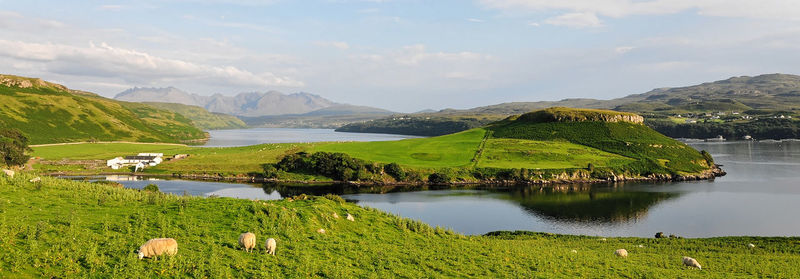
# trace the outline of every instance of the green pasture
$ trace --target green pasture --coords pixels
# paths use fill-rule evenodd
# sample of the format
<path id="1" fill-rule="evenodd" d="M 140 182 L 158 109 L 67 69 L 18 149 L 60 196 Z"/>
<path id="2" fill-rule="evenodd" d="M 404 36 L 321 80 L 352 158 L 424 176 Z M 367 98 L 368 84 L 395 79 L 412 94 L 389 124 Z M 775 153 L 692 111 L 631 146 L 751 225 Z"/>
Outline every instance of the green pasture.
<path id="1" fill-rule="evenodd" d="M 484 150 L 477 165 L 479 167 L 508 168 L 551 169 L 586 168 L 590 164 L 597 166 L 616 166 L 635 161 L 635 160 L 589 147 L 564 141 L 543 141 L 508 139 L 487 139 Z"/>
<path id="2" fill-rule="evenodd" d="M 412 277 L 417 278 L 706 278 L 800 278 L 800 237 L 730 237 L 698 239 L 607 238 L 536 233 L 499 233 L 495 236 L 467 236 L 343 201 L 337 196 L 297 198 L 292 200 L 266 201 L 220 198 L 185 197 L 120 188 L 99 184 L 43 177 L 40 183 L 27 182 L 34 175 L 25 173 L 12 178 L 0 177 L 0 276 L 6 278 L 33 278 L 46 277 L 69 278 L 96 277 L 119 278 L 193 277 L 204 278 L 354 278 Z M 147 239 L 170 236 L 179 242 L 179 253 L 173 257 L 138 260 L 134 251 Z M 236 247 L 239 234 L 248 231 L 256 233 L 259 246 L 250 254 Z M 263 244 L 266 238 L 277 238 L 277 256 L 265 255 Z M 686 268 L 680 261 L 683 256 L 695 257 L 702 265 L 702 270 Z M 334 218 L 332 213 L 355 215 L 355 222 Z M 628 249 L 628 258 L 615 257 L 614 249 Z M 757 248 L 748 248 L 747 243 L 754 243 Z M 325 235 L 315 232 L 325 228 Z"/>

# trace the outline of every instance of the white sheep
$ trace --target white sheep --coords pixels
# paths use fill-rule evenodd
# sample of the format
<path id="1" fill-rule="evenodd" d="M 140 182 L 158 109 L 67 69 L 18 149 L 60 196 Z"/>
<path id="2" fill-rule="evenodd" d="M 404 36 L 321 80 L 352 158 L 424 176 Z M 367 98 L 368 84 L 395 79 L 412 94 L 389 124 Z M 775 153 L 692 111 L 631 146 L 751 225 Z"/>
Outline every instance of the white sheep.
<path id="1" fill-rule="evenodd" d="M 265 247 L 268 254 L 275 255 L 275 251 L 277 246 L 276 240 L 273 238 L 268 238 L 265 243 Z"/>
<path id="2" fill-rule="evenodd" d="M 346 216 L 346 219 L 350 221 L 355 221 L 354 218 L 354 216 L 348 213 Z"/>
<path id="3" fill-rule="evenodd" d="M 335 219 L 339 219 L 340 218 L 338 214 L 334 212 L 332 215 Z"/>
<path id="4" fill-rule="evenodd" d="M 749 248 L 755 248 L 756 246 L 754 244 L 750 243 L 748 245 Z"/>
<path id="5" fill-rule="evenodd" d="M 139 259 L 155 257 L 164 254 L 171 256 L 177 254 L 178 250 L 178 245 L 175 239 L 171 238 L 158 238 L 154 239 L 150 239 L 141 246 L 137 252 Z"/>
<path id="6" fill-rule="evenodd" d="M 41 182 L 41 178 L 40 177 L 36 177 L 34 178 L 29 180 L 29 182 L 33 183 L 37 183 Z"/>
<path id="7" fill-rule="evenodd" d="M 614 254 L 620 257 L 626 258 L 628 255 L 628 253 L 626 249 L 617 249 Z"/>
<path id="8" fill-rule="evenodd" d="M 324 234 L 327 232 L 323 229 L 321 228 L 317 230 L 317 233 Z"/>
<path id="9" fill-rule="evenodd" d="M 6 169 L 1 170 L 8 176 L 11 178 L 13 178 L 15 174 L 16 173 L 12 170 Z"/>
<path id="10" fill-rule="evenodd" d="M 256 235 L 250 232 L 246 232 L 241 234 L 238 240 L 240 246 L 242 247 L 248 252 L 256 247 Z"/>
<path id="11" fill-rule="evenodd" d="M 698 261 L 690 257 L 683 257 L 683 264 L 690 267 L 695 267 L 701 270 L 702 269 L 700 263 L 699 265 Z"/>

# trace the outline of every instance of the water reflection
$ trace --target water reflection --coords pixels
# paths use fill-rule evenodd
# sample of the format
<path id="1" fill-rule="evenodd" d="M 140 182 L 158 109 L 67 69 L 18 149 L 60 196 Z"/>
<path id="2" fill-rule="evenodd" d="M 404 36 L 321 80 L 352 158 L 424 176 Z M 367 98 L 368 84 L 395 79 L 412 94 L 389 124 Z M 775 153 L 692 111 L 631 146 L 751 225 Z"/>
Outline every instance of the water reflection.
<path id="1" fill-rule="evenodd" d="M 606 187 L 595 185 L 559 185 L 547 187 L 537 186 L 518 187 L 511 189 L 505 198 L 516 202 L 527 211 L 541 218 L 564 222 L 603 222 L 607 223 L 626 222 L 645 217 L 649 208 L 665 200 L 678 197 L 681 193 L 649 192 L 634 192 L 617 190 L 623 185 L 619 184 L 614 187 Z"/>

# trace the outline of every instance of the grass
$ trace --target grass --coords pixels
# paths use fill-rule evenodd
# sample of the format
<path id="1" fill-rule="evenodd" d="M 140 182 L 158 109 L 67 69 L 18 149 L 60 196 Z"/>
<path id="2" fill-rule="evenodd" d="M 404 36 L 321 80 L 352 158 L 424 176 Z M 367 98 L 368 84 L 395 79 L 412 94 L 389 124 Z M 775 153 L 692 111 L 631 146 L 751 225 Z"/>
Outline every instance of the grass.
<path id="1" fill-rule="evenodd" d="M 388 163 L 394 162 L 406 166 L 428 168 L 453 167 L 466 167 L 471 166 L 473 158 L 487 131 L 479 128 L 440 137 L 411 139 L 396 141 L 370 142 L 354 142 L 331 144 L 319 144 L 308 150 L 312 152 L 321 151 L 346 153 L 353 157 L 369 161 Z"/>
<path id="2" fill-rule="evenodd" d="M 91 141 L 95 140 L 102 141 L 122 140 L 146 142 L 179 142 L 205 139 L 206 133 L 195 127 L 190 120 L 177 113 L 158 109 L 143 104 L 115 101 L 94 94 L 69 90 L 60 85 L 44 82 L 40 80 L 4 75 L 0 75 L 0 79 L 31 82 L 32 86 L 25 88 L 0 84 L 0 128 L 18 128 L 28 136 L 32 144 Z"/>
<path id="3" fill-rule="evenodd" d="M 575 278 L 740 278 L 748 277 L 800 278 L 800 238 L 760 237 L 730 237 L 699 239 L 685 239 L 601 238 L 540 233 L 499 233 L 495 236 L 465 236 L 379 211 L 321 197 L 274 201 L 259 201 L 218 198 L 185 197 L 118 188 L 97 184 L 43 177 L 40 184 L 29 183 L 30 174 L 21 174 L 12 179 L 0 176 L 0 273 L 0 277 L 28 278 L 37 277 L 111 277 L 115 278 L 192 277 L 218 278 L 235 277 L 263 278 L 356 277 L 384 278 L 388 277 Z M 180 243 L 177 256 L 158 259 L 138 260 L 133 251 L 149 238 L 172 237 Z M 252 254 L 237 248 L 237 236 L 244 231 L 255 232 L 260 247 Z M 264 254 L 263 243 L 268 236 L 278 240 L 277 256 Z M 703 270 L 688 269 L 681 264 L 681 256 L 694 256 L 703 266 Z M 614 257 L 613 250 L 627 248 L 630 256 L 625 259 Z M 356 217 L 355 222 L 332 218 L 334 211 L 340 216 L 350 213 Z M 326 235 L 315 233 L 318 228 L 325 228 Z M 754 243 L 758 248 L 748 248 L 746 243 Z"/>
<path id="4" fill-rule="evenodd" d="M 590 163 L 596 166 L 617 166 L 636 161 L 632 159 L 593 148 L 564 141 L 541 141 L 498 138 L 488 140 L 484 151 L 477 166 L 481 167 L 504 168 L 553 169 L 586 168 Z"/>

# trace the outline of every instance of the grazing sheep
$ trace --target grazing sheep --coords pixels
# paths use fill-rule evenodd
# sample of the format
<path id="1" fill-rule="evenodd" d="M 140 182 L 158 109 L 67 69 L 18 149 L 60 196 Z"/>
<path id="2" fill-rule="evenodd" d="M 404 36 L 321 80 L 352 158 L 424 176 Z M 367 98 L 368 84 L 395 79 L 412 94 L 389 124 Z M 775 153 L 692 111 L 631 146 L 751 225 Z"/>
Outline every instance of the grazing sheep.
<path id="1" fill-rule="evenodd" d="M 690 257 L 683 257 L 683 264 L 690 267 L 695 267 L 701 270 L 702 269 L 700 264 L 694 259 Z"/>
<path id="2" fill-rule="evenodd" d="M 323 229 L 321 228 L 316 231 L 321 234 L 325 234 L 327 232 Z"/>
<path id="3" fill-rule="evenodd" d="M 8 176 L 11 178 L 13 178 L 15 174 L 16 173 L 12 170 L 4 169 L 2 171 Z"/>
<path id="4" fill-rule="evenodd" d="M 338 214 L 334 212 L 332 215 L 335 219 L 339 219 L 340 218 Z"/>
<path id="5" fill-rule="evenodd" d="M 750 243 L 748 245 L 749 248 L 755 248 L 756 246 L 754 244 Z"/>
<path id="6" fill-rule="evenodd" d="M 144 243 L 137 251 L 139 259 L 155 257 L 160 255 L 165 254 L 172 256 L 178 253 L 178 245 L 175 239 L 171 238 L 157 238 L 155 239 L 151 239 Z"/>
<path id="7" fill-rule="evenodd" d="M 578 251 L 573 249 L 573 250 L 570 251 L 573 253 L 578 253 Z"/>
<path id="8" fill-rule="evenodd" d="M 644 245 L 640 244 L 636 247 L 640 248 L 644 248 Z"/>
<path id="9" fill-rule="evenodd" d="M 623 249 L 617 249 L 614 254 L 620 257 L 626 258 L 628 255 L 628 254 L 627 250 Z"/>
<path id="10" fill-rule="evenodd" d="M 354 216 L 348 213 L 346 216 L 346 219 L 350 221 L 355 221 L 354 218 Z"/>
<path id="11" fill-rule="evenodd" d="M 36 177 L 34 178 L 29 180 L 29 182 L 34 183 L 36 183 L 41 182 L 41 178 L 40 177 Z"/>
<path id="12" fill-rule="evenodd" d="M 246 232 L 241 234 L 238 241 L 240 246 L 242 247 L 248 252 L 256 247 L 256 235 L 250 232 Z"/>
<path id="13" fill-rule="evenodd" d="M 276 240 L 273 238 L 268 238 L 265 243 L 265 247 L 267 252 L 267 254 L 275 255 L 275 251 L 277 246 Z"/>
<path id="14" fill-rule="evenodd" d="M 607 241 L 607 239 L 605 238 L 602 238 L 598 240 L 602 241 Z"/>

